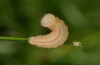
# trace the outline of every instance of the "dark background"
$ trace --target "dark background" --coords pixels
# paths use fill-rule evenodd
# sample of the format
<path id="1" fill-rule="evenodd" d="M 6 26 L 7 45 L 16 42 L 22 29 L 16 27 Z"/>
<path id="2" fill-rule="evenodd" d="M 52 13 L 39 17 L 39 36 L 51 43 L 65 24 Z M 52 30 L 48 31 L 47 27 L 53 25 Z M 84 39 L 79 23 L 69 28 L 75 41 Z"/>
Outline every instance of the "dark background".
<path id="1" fill-rule="evenodd" d="M 31 36 L 35 36 L 49 33 L 50 31 L 46 28 L 42 27 L 40 23 L 41 19 L 45 14 L 50 13 L 51 13 L 63 20 L 68 27 L 69 31 L 69 35 L 67 41 L 61 46 L 54 49 L 45 49 L 36 47 L 29 44 L 28 41 L 0 41 L 0 65 L 100 65 L 100 0 L 0 0 L 0 36 L 13 37 L 19 37 L 28 38 Z M 77 41 L 81 43 L 82 45 L 82 47 L 76 47 L 72 45 L 71 45 L 73 41 Z M 72 41 L 70 43 L 66 42 L 68 41 Z"/>

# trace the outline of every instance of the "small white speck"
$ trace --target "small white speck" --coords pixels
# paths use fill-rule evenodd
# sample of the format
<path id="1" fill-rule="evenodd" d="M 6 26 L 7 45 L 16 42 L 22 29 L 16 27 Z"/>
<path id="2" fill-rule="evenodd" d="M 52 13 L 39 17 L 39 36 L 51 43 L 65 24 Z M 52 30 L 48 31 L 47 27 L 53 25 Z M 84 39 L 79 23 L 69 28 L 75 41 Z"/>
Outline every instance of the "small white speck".
<path id="1" fill-rule="evenodd" d="M 74 41 L 73 44 L 74 46 L 78 46 L 82 47 L 81 43 L 79 42 Z"/>

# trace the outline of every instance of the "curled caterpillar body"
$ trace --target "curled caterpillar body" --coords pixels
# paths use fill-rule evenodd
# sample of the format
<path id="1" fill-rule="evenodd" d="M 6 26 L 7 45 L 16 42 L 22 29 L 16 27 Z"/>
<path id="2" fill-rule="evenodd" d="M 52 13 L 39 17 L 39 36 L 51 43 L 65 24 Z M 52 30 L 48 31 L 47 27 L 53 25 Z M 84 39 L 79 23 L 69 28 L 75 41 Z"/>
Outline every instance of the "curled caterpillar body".
<path id="1" fill-rule="evenodd" d="M 61 45 L 66 41 L 68 34 L 68 28 L 63 21 L 51 14 L 47 14 L 42 18 L 41 22 L 42 26 L 47 27 L 51 30 L 52 30 L 52 32 L 46 35 L 41 36 L 43 35 L 39 36 L 31 37 L 29 39 L 29 43 L 36 46 L 46 48 L 55 48 Z"/>

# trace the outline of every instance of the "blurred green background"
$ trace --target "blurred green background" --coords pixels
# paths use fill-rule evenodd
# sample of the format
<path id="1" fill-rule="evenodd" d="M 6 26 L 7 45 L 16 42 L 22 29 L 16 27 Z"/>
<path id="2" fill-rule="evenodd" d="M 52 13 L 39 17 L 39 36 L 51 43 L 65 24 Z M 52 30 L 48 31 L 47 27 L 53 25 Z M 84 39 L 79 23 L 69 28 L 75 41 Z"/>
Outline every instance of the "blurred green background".
<path id="1" fill-rule="evenodd" d="M 47 49 L 39 48 L 35 46 L 30 45 L 27 41 L 0 41 L 0 65 L 100 65 L 100 0 L 0 0 L 0 36 L 13 37 L 20 37 L 29 38 L 30 36 L 34 36 L 46 34 L 50 32 L 47 28 L 42 27 L 40 23 L 41 19 L 44 15 L 44 14 L 51 13 L 63 20 L 65 20 L 64 21 L 68 27 L 69 31 L 69 35 L 67 41 L 62 46 L 52 49 Z M 72 41 L 70 42 L 76 41 L 80 42 L 82 45 L 82 47 L 76 47 L 67 42 L 68 41 Z"/>

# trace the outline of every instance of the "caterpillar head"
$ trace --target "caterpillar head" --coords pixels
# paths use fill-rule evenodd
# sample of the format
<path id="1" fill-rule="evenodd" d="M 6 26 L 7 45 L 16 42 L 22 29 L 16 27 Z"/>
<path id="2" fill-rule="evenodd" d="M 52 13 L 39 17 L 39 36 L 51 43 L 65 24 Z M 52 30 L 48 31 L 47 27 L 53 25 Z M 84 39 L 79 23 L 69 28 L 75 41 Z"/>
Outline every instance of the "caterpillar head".
<path id="1" fill-rule="evenodd" d="M 50 14 L 46 14 L 46 16 L 45 14 L 41 21 L 42 26 L 46 27 L 50 27 L 56 23 L 56 21 L 54 20 L 56 20 L 54 15 Z"/>

